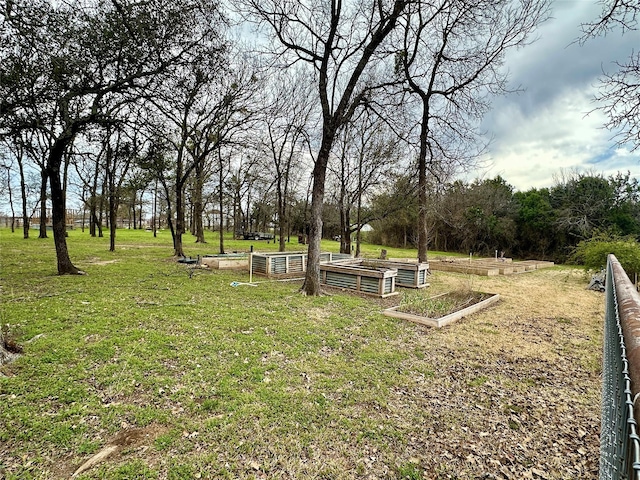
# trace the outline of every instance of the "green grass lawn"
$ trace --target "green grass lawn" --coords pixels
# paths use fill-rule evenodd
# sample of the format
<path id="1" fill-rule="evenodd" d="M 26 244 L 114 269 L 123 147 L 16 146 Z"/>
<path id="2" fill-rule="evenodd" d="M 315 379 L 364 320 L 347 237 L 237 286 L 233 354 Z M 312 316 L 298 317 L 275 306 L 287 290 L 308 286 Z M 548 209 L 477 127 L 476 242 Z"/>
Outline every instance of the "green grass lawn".
<path id="1" fill-rule="evenodd" d="M 231 281 L 249 281 L 247 272 L 197 271 L 190 277 L 188 268 L 171 258 L 171 236 L 166 230 L 156 237 L 145 231 L 118 231 L 116 252 L 108 252 L 108 238 L 93 238 L 77 230 L 69 232 L 68 243 L 72 259 L 88 276 L 55 276 L 55 258 L 52 239 L 23 239 L 5 229 L 1 231 L 2 299 L 1 319 L 25 347 L 25 355 L 6 369 L 9 376 L 0 380 L 1 415 L 0 440 L 14 449 L 9 457 L 0 454 L 0 469 L 10 478 L 48 478 L 55 473 L 49 459 L 53 452 L 62 453 L 70 466 L 79 466 L 83 457 L 98 450 L 106 440 L 124 428 L 160 425 L 163 432 L 150 447 L 157 454 L 159 465 L 146 467 L 134 478 L 155 478 L 162 469 L 171 478 L 187 478 L 199 471 L 205 477 L 237 477 L 284 467 L 282 460 L 316 455 L 315 448 L 327 449 L 337 431 L 383 450 L 386 436 L 399 436 L 393 429 L 384 433 L 358 412 L 362 405 L 385 403 L 381 393 L 410 373 L 398 374 L 401 363 L 412 352 L 400 352 L 388 343 L 399 335 L 399 325 L 375 314 L 365 300 L 349 296 L 306 298 L 297 293 L 299 283 L 273 282 L 256 287 L 230 287 Z M 133 478 L 129 472 L 140 468 L 136 459 L 114 465 L 101 465 L 86 478 Z M 227 240 L 227 250 L 272 250 L 277 247 L 272 243 Z M 217 253 L 217 236 L 206 245 L 186 245 L 187 255 Z M 339 473 L 345 466 L 329 461 L 325 467 L 327 475 Z M 322 244 L 329 251 L 337 251 L 337 241 Z M 296 441 L 274 443 L 273 437 Z M 217 446 L 202 451 L 202 445 Z M 172 451 L 171 460 L 162 453 Z M 375 246 L 366 251 L 375 255 Z"/>
<path id="2" fill-rule="evenodd" d="M 480 329 L 498 331 L 491 319 L 447 330 L 433 330 L 381 316 L 379 305 L 367 299 L 339 293 L 313 298 L 301 296 L 297 282 L 262 282 L 257 286 L 230 287 L 231 281 L 248 282 L 248 272 L 193 271 L 173 259 L 170 232 L 118 231 L 116 252 L 108 252 L 108 238 L 94 238 L 78 230 L 70 231 L 68 241 L 71 259 L 87 276 L 57 276 L 53 239 L 21 239 L 21 233 L 0 228 L 0 321 L 25 349 L 17 361 L 0 368 L 0 479 L 66 479 L 82 464 L 124 431 L 142 432 L 140 438 L 128 441 L 113 455 L 76 478 L 91 479 L 290 478 L 458 478 L 447 466 L 447 457 L 431 456 L 425 433 L 473 425 L 475 420 L 448 407 L 442 411 L 427 408 L 428 391 L 465 391 L 495 385 L 514 388 L 504 374 L 483 373 L 483 383 L 473 384 L 478 372 L 459 371 L 460 386 L 451 387 L 451 370 L 441 370 L 441 359 L 453 360 L 461 338 L 473 339 Z M 227 240 L 227 252 L 277 249 L 273 243 Z M 206 245 L 191 244 L 186 234 L 186 255 L 217 253 L 217 237 L 211 236 Z M 593 340 L 574 340 L 585 359 L 585 378 L 598 377 L 588 350 Z M 388 249 L 390 257 L 415 257 L 415 250 Z M 380 247 L 365 246 L 364 255 L 378 257 Z M 338 251 L 338 242 L 323 242 L 323 251 Z M 472 346 L 464 349 L 485 354 L 486 347 Z M 592 410 L 592 391 L 583 403 Z M 583 288 L 571 279 L 569 288 Z M 287 248 L 300 251 L 300 245 L 290 244 Z"/>

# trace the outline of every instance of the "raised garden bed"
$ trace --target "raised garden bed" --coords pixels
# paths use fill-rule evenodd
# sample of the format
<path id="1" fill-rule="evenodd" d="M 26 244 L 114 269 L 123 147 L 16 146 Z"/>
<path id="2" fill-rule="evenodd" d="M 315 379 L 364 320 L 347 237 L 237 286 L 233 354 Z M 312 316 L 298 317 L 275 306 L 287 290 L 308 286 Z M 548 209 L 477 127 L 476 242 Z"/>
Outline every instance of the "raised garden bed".
<path id="1" fill-rule="evenodd" d="M 337 263 L 347 265 L 380 268 L 387 268 L 396 269 L 398 272 L 396 279 L 396 286 L 408 288 L 424 288 L 430 286 L 427 281 L 429 272 L 429 264 L 398 260 L 391 260 L 353 259 L 352 260 L 340 261 Z"/>
<path id="2" fill-rule="evenodd" d="M 490 267 L 479 265 L 477 265 L 466 260 L 466 263 L 454 261 L 430 260 L 430 269 L 437 271 L 453 272 L 471 274 L 485 276 L 496 276 L 500 274 L 499 268 L 494 267 Z"/>
<path id="3" fill-rule="evenodd" d="M 386 297 L 398 294 L 395 290 L 395 283 L 398 272 L 396 269 L 383 267 L 368 267 L 359 265 L 355 265 L 335 263 L 326 263 L 320 265 L 321 279 L 321 283 L 328 286 L 353 290 L 369 295 L 374 295 L 380 297 Z"/>
<path id="4" fill-rule="evenodd" d="M 384 310 L 382 314 L 392 317 L 412 321 L 420 324 L 439 328 L 486 308 L 499 300 L 500 295 L 480 292 L 459 291 L 446 293 L 438 296 L 416 301 L 410 301 Z"/>
<path id="5" fill-rule="evenodd" d="M 252 273 L 272 277 L 288 277 L 306 272 L 307 260 L 307 252 L 276 252 L 274 253 L 253 253 L 251 265 Z M 322 263 L 351 258 L 349 254 L 340 254 L 329 252 L 322 252 L 320 255 L 320 262 Z"/>
<path id="6" fill-rule="evenodd" d="M 249 265 L 249 255 L 236 253 L 234 254 L 226 254 L 204 255 L 201 260 L 202 264 L 215 269 L 246 269 Z"/>
<path id="7" fill-rule="evenodd" d="M 502 275 L 508 275 L 526 272 L 542 268 L 547 268 L 553 266 L 553 262 L 531 260 L 525 261 L 513 261 L 509 257 L 501 260 L 479 258 L 471 261 L 467 258 L 460 258 L 452 259 L 445 259 L 431 260 L 430 265 L 431 270 L 465 273 L 487 276 Z"/>
<path id="8" fill-rule="evenodd" d="M 549 268 L 554 266 L 554 262 L 550 261 L 532 260 L 526 260 L 519 263 L 525 266 L 527 271 L 531 270 L 535 270 L 545 268 Z"/>

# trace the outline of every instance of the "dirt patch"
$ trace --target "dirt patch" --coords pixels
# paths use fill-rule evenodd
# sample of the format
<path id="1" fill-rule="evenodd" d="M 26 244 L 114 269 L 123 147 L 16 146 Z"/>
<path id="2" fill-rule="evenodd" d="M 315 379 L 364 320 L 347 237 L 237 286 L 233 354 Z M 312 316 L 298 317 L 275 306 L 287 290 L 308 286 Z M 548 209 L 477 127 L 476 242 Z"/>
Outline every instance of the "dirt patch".
<path id="1" fill-rule="evenodd" d="M 86 264 L 95 265 L 104 265 L 113 264 L 118 262 L 118 260 L 100 260 L 99 258 L 95 257 L 94 257 L 85 262 Z"/>
<path id="2" fill-rule="evenodd" d="M 158 436 L 166 431 L 167 428 L 154 425 L 144 428 L 135 428 L 123 430 L 117 435 L 104 447 L 75 470 L 71 477 L 74 478 L 117 454 L 125 447 L 130 448 L 145 447 L 150 445 Z"/>
<path id="3" fill-rule="evenodd" d="M 0 366 L 7 364 L 11 362 L 17 358 L 23 351 L 23 347 L 16 341 L 11 333 L 4 327 L 0 331 Z"/>

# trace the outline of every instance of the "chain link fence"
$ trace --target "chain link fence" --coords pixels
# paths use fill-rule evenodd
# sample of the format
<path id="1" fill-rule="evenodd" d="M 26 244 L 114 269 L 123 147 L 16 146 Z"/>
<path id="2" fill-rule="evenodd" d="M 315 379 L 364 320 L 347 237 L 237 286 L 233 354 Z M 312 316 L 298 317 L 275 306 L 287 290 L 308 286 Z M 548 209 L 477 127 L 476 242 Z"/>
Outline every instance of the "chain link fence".
<path id="1" fill-rule="evenodd" d="M 629 316 L 636 317 L 631 320 L 640 321 L 636 314 L 640 305 L 640 298 L 615 256 L 610 254 L 607 265 L 605 323 L 603 358 L 602 415 L 601 432 L 600 469 L 600 480 L 617 480 L 621 479 L 640 480 L 640 439 L 634 415 L 634 402 L 638 395 L 633 395 L 630 368 L 635 367 L 636 371 L 640 371 L 640 365 L 630 365 L 625 344 L 625 333 L 623 329 Z M 640 345 L 640 337 L 635 337 L 633 343 Z M 632 290 L 635 295 L 629 295 Z M 624 296 L 624 301 L 619 300 Z"/>

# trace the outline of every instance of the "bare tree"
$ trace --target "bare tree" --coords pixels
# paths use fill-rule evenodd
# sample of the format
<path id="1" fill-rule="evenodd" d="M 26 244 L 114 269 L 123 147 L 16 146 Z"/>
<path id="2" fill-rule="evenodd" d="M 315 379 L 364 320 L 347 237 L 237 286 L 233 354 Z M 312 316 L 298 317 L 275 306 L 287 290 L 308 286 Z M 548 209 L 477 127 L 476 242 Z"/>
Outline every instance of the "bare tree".
<path id="1" fill-rule="evenodd" d="M 72 162 L 79 180 L 82 185 L 82 200 L 89 213 L 89 232 L 92 237 L 103 237 L 102 224 L 107 181 L 106 176 L 105 160 L 108 143 L 104 137 L 104 132 L 100 129 L 93 128 L 84 132 L 83 141 L 87 148 L 84 152 L 75 151 Z"/>
<path id="2" fill-rule="evenodd" d="M 12 233 L 14 230 L 15 216 L 12 197 L 13 195 L 11 183 L 11 169 L 12 171 L 14 158 L 18 166 L 18 172 L 20 180 L 20 186 L 22 210 L 23 234 L 24 239 L 29 239 L 29 224 L 30 218 L 27 212 L 27 191 L 24 170 L 24 164 L 25 158 L 24 147 L 21 142 L 13 140 L 9 141 L 5 140 L 4 145 L 0 145 L 0 167 L 6 169 L 8 197 L 11 211 L 12 211 Z"/>
<path id="3" fill-rule="evenodd" d="M 224 189 L 230 168 L 230 160 L 238 146 L 242 147 L 246 140 L 246 135 L 255 123 L 258 110 L 254 98 L 259 90 L 261 82 L 255 74 L 251 65 L 246 62 L 235 62 L 227 76 L 219 81 L 217 86 L 218 94 L 212 98 L 212 102 L 207 114 L 207 120 L 201 123 L 201 127 L 193 132 L 190 151 L 195 165 L 195 200 L 194 211 L 197 242 L 204 242 L 204 233 L 202 221 L 204 210 L 202 191 L 207 178 L 218 170 L 219 208 L 221 217 L 219 244 L 220 253 L 224 253 L 224 235 L 222 217 L 224 198 Z M 223 153 L 223 147 L 230 151 Z"/>
<path id="4" fill-rule="evenodd" d="M 334 190 L 334 198 L 340 212 L 340 252 L 345 253 L 352 253 L 351 235 L 356 232 L 356 256 L 360 255 L 360 229 L 372 218 L 363 214 L 363 200 L 367 192 L 378 186 L 399 163 L 399 148 L 400 140 L 378 114 L 369 109 L 363 109 L 357 116 L 343 126 L 336 141 L 338 147 L 329 167 L 337 184 Z M 355 221 L 351 220 L 355 214 Z"/>
<path id="5" fill-rule="evenodd" d="M 249 65 L 240 62 L 230 65 L 230 59 L 213 49 L 205 59 L 208 65 L 194 64 L 175 73 L 163 88 L 162 95 L 152 101 L 165 124 L 157 126 L 156 135 L 165 135 L 164 131 L 172 132 L 165 136 L 174 148 L 173 172 L 175 229 L 173 238 L 175 256 L 184 256 L 182 235 L 185 231 L 185 188 L 192 182 L 193 217 L 197 242 L 205 242 L 202 218 L 204 208 L 203 195 L 204 185 L 215 172 L 224 173 L 224 167 L 219 152 L 223 145 L 233 142 L 233 137 L 250 127 L 249 122 L 256 109 L 251 106 L 258 82 Z"/>
<path id="6" fill-rule="evenodd" d="M 11 213 L 11 232 L 14 233 L 15 231 L 15 222 L 16 218 L 13 197 L 12 177 L 13 165 L 13 159 L 6 156 L 0 163 L 0 167 L 2 170 L 4 178 L 1 179 L 2 185 L 0 188 L 0 192 L 6 191 L 8 198 L 9 206 Z"/>
<path id="7" fill-rule="evenodd" d="M 428 240 L 427 215 L 428 184 L 427 179 L 428 172 L 437 175 L 443 170 L 477 157 L 482 150 L 481 135 L 477 128 L 478 121 L 490 107 L 490 96 L 508 91 L 507 74 L 501 68 L 506 50 L 526 45 L 531 32 L 548 17 L 548 0 L 482 0 L 473 2 L 446 0 L 435 4 L 426 1 L 418 0 L 409 7 L 402 19 L 403 37 L 396 61 L 397 69 L 403 73 L 410 92 L 419 98 L 420 115 L 417 123 L 419 131 L 417 168 L 419 187 L 418 261 L 426 261 Z"/>
<path id="8" fill-rule="evenodd" d="M 234 226 L 234 239 L 239 231 L 244 233 L 252 230 L 251 214 L 254 186 L 258 179 L 259 175 L 258 169 L 260 165 L 258 161 L 258 152 L 244 150 L 242 154 L 238 155 L 231 166 L 230 173 L 227 183 L 232 199 Z"/>
<path id="9" fill-rule="evenodd" d="M 245 0 L 251 12 L 260 24 L 266 28 L 273 39 L 272 52 L 287 66 L 300 62 L 309 65 L 315 77 L 322 115 L 322 134 L 314 164 L 310 231 L 309 235 L 308 264 L 303 292 L 309 295 L 320 295 L 320 243 L 322 232 L 322 215 L 327 167 L 332 148 L 339 128 L 352 117 L 357 107 L 366 101 L 370 87 L 363 81 L 368 67 L 395 26 L 410 0 L 346 2 L 339 0 L 313 0 L 302 2 L 292 2 L 284 0 Z"/>
<path id="10" fill-rule="evenodd" d="M 284 74 L 276 78 L 269 93 L 268 105 L 263 123 L 265 129 L 262 142 L 266 155 L 266 168 L 274 172 L 274 178 L 277 208 L 279 243 L 279 251 L 285 251 L 285 243 L 288 235 L 290 198 L 297 182 L 296 173 L 300 173 L 304 163 L 303 158 L 309 138 L 308 130 L 311 125 L 314 106 L 314 98 L 310 83 L 300 73 L 291 75 Z"/>
<path id="11" fill-rule="evenodd" d="M 604 72 L 600 80 L 599 91 L 594 100 L 601 105 L 596 109 L 603 112 L 608 119 L 604 126 L 608 129 L 614 131 L 619 146 L 630 145 L 632 152 L 640 148 L 640 51 L 632 51 L 625 63 L 616 61 L 617 71 L 612 73 Z M 601 0 L 602 12 L 600 16 L 596 21 L 582 25 L 583 36 L 579 41 L 584 44 L 588 39 L 606 34 L 617 29 L 624 33 L 637 31 L 640 18 L 640 2 L 636 0 Z"/>
<path id="12" fill-rule="evenodd" d="M 117 226 L 117 215 L 120 204 L 123 191 L 123 185 L 128 177 L 128 173 L 137 156 L 140 154 L 141 148 L 139 135 L 136 126 L 132 129 L 120 128 L 114 131 L 108 126 L 105 133 L 106 153 L 105 160 L 106 182 L 108 197 L 109 224 L 110 234 L 110 251 L 115 251 L 115 245 Z"/>
<path id="13" fill-rule="evenodd" d="M 26 183 L 25 161 L 29 172 L 29 163 L 39 171 L 39 198 L 38 203 L 40 211 L 39 220 L 39 238 L 47 238 L 47 194 L 48 174 L 46 168 L 46 164 L 52 140 L 46 129 L 30 130 L 16 128 L 18 129 L 9 129 L 9 133 L 5 135 L 4 140 L 17 160 L 20 173 L 23 208 L 23 217 L 30 220 L 34 213 L 35 209 L 30 213 L 27 212 L 27 198 L 33 189 L 33 182 Z M 24 233 L 28 239 L 28 228 Z"/>

